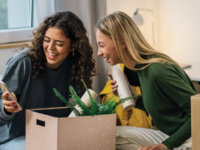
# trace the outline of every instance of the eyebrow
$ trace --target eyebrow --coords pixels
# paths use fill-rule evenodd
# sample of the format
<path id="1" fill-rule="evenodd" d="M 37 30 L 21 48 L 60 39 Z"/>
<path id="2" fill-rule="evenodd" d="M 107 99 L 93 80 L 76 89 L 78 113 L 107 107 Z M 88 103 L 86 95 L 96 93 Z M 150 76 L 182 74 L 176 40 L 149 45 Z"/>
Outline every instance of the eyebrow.
<path id="1" fill-rule="evenodd" d="M 103 43 L 105 43 L 101 41 L 99 42 L 98 43 L 98 44 Z"/>
<path id="2" fill-rule="evenodd" d="M 65 43 L 64 41 L 56 40 L 54 41 Z M 43 37 L 50 39 L 49 37 L 45 36 Z"/>

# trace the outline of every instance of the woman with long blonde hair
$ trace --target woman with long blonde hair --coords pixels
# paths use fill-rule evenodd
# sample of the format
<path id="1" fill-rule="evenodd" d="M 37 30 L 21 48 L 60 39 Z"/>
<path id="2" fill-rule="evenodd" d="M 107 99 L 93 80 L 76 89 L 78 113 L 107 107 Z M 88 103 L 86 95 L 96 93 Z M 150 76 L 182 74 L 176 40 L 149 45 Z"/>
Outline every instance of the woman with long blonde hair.
<path id="1" fill-rule="evenodd" d="M 133 127 L 117 127 L 117 149 L 160 150 L 165 150 L 177 148 L 177 150 L 186 149 L 191 149 L 191 119 L 190 96 L 197 94 L 191 81 L 184 71 L 181 68 L 178 63 L 166 55 L 153 49 L 147 42 L 132 19 L 129 16 L 122 12 L 115 12 L 100 20 L 96 26 L 96 37 L 98 45 L 98 55 L 103 57 L 110 65 L 115 65 L 119 63 L 123 63 L 128 68 L 137 72 L 139 76 L 141 86 L 142 96 L 139 96 L 136 101 L 136 107 L 142 109 L 150 114 L 153 120 L 155 126 L 158 130 L 145 129 Z M 113 93 L 118 96 L 117 90 L 118 86 L 116 80 L 111 81 Z M 137 94 L 134 90 L 133 95 Z"/>

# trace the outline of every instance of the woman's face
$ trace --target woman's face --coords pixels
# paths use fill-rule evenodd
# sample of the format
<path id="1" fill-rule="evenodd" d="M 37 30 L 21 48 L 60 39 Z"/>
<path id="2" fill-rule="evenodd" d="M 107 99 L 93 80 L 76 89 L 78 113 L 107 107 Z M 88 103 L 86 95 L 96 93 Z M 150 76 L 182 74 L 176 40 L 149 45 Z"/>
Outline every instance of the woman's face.
<path id="1" fill-rule="evenodd" d="M 108 63 L 111 65 L 115 65 L 116 64 L 121 63 L 116 51 L 115 46 L 112 40 L 113 39 L 111 39 L 101 32 L 99 31 L 101 30 L 97 30 L 96 33 L 96 38 L 98 46 L 98 56 L 102 56 L 106 61 Z"/>
<path id="2" fill-rule="evenodd" d="M 71 40 L 64 35 L 63 31 L 59 29 L 56 27 L 51 27 L 49 28 L 48 28 L 45 34 L 43 42 L 43 46 L 44 52 L 46 56 L 46 60 L 47 60 L 46 66 L 52 70 L 55 70 L 59 68 L 63 63 L 69 54 L 71 50 L 72 52 L 71 45 Z"/>

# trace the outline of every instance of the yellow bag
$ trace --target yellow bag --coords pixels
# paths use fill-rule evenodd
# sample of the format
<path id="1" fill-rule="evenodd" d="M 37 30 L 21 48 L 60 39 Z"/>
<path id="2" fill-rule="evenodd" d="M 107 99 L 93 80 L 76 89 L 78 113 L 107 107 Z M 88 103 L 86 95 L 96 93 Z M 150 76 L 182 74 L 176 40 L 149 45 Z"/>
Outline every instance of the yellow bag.
<path id="1" fill-rule="evenodd" d="M 148 128 L 152 129 L 153 128 L 152 124 L 152 120 L 150 116 L 149 118 L 146 113 L 142 110 L 135 108 L 131 109 L 133 110 L 125 111 L 123 108 L 122 103 L 118 108 L 116 112 L 117 116 L 117 118 L 122 126 L 132 126 L 137 127 Z M 107 99 L 108 99 L 113 96 L 112 90 L 110 82 L 112 80 L 108 80 L 104 88 L 100 94 L 100 96 L 103 104 Z M 141 94 L 140 88 L 138 87 L 136 87 L 136 90 L 138 94 Z M 124 69 L 124 65 L 120 65 L 123 72 Z M 113 99 L 118 97 L 115 96 Z"/>

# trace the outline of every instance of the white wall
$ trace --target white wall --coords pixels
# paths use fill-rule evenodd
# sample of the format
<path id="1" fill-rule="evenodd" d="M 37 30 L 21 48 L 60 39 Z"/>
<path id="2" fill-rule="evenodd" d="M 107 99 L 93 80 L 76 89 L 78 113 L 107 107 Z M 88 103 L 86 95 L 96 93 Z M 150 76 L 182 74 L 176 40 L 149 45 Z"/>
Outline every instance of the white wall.
<path id="1" fill-rule="evenodd" d="M 16 53 L 13 53 L 11 49 L 0 49 L 0 74 L 2 74 L 4 70 L 6 63 L 9 59 L 10 58 Z"/>
<path id="2" fill-rule="evenodd" d="M 199 17 L 200 11 L 199 7 L 200 5 L 200 0 L 123 0 L 123 2 L 120 0 L 107 0 L 107 12 L 110 13 L 114 11 L 122 11 L 126 13 L 131 16 L 136 8 L 146 8 L 154 10 L 154 15 L 155 27 L 154 25 L 155 33 L 156 49 L 170 56 L 174 59 L 179 62 L 194 63 L 200 63 L 200 46 L 199 42 L 200 38 L 200 21 Z M 147 41 L 152 45 L 151 22 L 147 19 L 151 18 L 144 12 L 140 14 L 144 15 L 145 22 L 145 26 L 139 28 L 143 34 L 147 39 Z"/>
<path id="3" fill-rule="evenodd" d="M 108 14 L 112 13 L 116 11 L 120 11 L 124 12 L 130 16 L 131 18 L 133 15 L 133 14 L 136 10 L 136 8 L 151 9 L 153 9 L 154 5 L 155 4 L 151 2 L 151 0 L 115 0 L 107 0 L 107 14 Z M 139 12 L 143 17 L 145 23 L 141 26 L 139 26 L 139 28 L 142 33 L 150 45 L 153 46 L 152 29 L 151 14 L 152 13 L 148 11 L 144 11 L 140 10 Z M 155 45 L 154 47 L 157 49 L 158 45 L 157 40 L 157 32 L 155 29 L 154 33 Z M 154 27 L 156 30 L 157 26 L 157 22 L 155 19 Z M 155 12 L 154 13 L 155 15 Z"/>
<path id="4" fill-rule="evenodd" d="M 159 49 L 163 52 L 169 55 L 174 59 L 179 62 L 183 62 L 200 63 L 200 41 L 199 43 L 200 37 L 200 21 L 199 17 L 200 11 L 199 7 L 200 5 L 200 1 L 198 0 L 154 0 L 154 4 L 158 5 L 157 6 L 158 12 L 157 14 L 158 18 L 158 23 L 159 29 L 158 27 L 159 35 L 158 33 L 159 39 Z"/>

